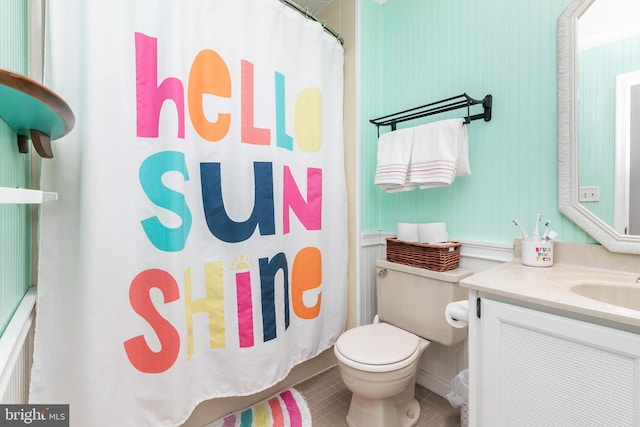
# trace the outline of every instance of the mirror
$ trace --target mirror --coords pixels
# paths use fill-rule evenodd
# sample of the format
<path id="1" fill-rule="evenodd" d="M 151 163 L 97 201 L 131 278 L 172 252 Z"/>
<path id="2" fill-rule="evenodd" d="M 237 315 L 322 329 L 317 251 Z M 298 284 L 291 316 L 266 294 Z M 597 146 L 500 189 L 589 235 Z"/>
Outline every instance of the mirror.
<path id="1" fill-rule="evenodd" d="M 636 124 L 631 120 L 633 108 L 637 108 L 640 85 L 640 55 L 637 50 L 640 39 L 640 2 L 636 0 L 594 0 L 577 20 L 578 118 L 579 128 L 578 135 L 580 150 L 580 194 L 580 202 L 619 233 L 624 234 L 640 235 L 640 230 L 637 223 L 640 219 L 639 206 L 636 200 L 640 195 L 635 187 L 639 183 L 630 178 L 637 175 L 640 166 L 638 162 L 638 142 L 632 143 L 637 137 Z M 597 201 L 589 200 L 598 193 Z"/>
<path id="2" fill-rule="evenodd" d="M 631 123 L 622 106 L 616 117 L 616 79 L 619 75 L 620 105 L 624 104 L 625 91 L 629 95 L 636 84 L 629 75 L 622 76 L 640 68 L 640 59 L 637 54 L 621 54 L 627 62 L 638 61 L 638 66 L 629 64 L 612 71 L 604 77 L 593 77 L 604 72 L 589 63 L 610 66 L 612 62 L 601 57 L 593 59 L 588 56 L 595 52 L 609 49 L 605 42 L 585 50 L 585 40 L 579 42 L 579 34 L 589 34 L 591 25 L 604 21 L 602 11 L 595 11 L 591 7 L 612 6 L 613 0 L 574 0 L 558 19 L 558 111 L 559 203 L 560 211 L 612 252 L 640 254 L 640 234 L 625 234 L 624 228 L 631 229 L 624 218 L 635 217 L 627 212 L 633 201 L 626 197 L 635 182 L 629 173 L 631 161 L 628 155 L 633 144 L 627 142 L 626 146 L 620 142 L 633 130 L 627 131 L 620 123 Z M 593 186 L 599 189 L 599 202 L 580 202 L 581 196 L 591 197 Z M 627 15 L 636 6 L 637 0 L 631 0 L 624 11 Z M 597 91 L 606 86 L 610 94 L 607 98 Z M 617 22 L 613 27 L 619 31 L 623 26 Z M 627 208 L 616 202 L 627 200 Z M 616 121 L 621 129 L 616 138 Z M 596 19 L 589 20 L 591 15 L 595 15 Z"/>

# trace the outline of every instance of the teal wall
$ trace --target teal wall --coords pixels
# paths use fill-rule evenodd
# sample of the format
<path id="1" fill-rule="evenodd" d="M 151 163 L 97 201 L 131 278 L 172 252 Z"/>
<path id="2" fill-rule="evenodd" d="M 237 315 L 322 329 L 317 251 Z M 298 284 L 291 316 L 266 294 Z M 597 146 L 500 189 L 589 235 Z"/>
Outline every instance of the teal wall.
<path id="1" fill-rule="evenodd" d="M 0 204 L 0 334 L 3 332 L 15 309 L 31 284 L 31 209 L 29 205 L 8 205 Z M 1 0 L 0 5 L 0 68 L 9 69 L 24 74 L 28 74 L 29 45 L 28 35 L 29 11 L 29 2 L 24 0 Z M 30 187 L 30 155 L 19 154 L 16 145 L 16 136 L 4 122 L 0 119 L 0 187 Z"/>
<path id="2" fill-rule="evenodd" d="M 484 0 L 391 0 L 382 6 L 371 0 L 361 0 L 360 4 L 361 78 L 361 217 L 362 231 L 395 231 L 397 222 L 446 221 L 450 236 L 457 239 L 510 243 L 520 235 L 511 221 L 518 217 L 527 229 L 532 229 L 537 212 L 553 222 L 553 227 L 564 241 L 593 242 L 590 237 L 561 214 L 558 209 L 557 138 L 557 18 L 571 0 Z M 367 120 L 458 94 L 464 92 L 479 100 L 487 94 L 493 95 L 493 118 L 490 122 L 474 121 L 468 127 L 471 176 L 458 177 L 450 187 L 389 194 L 373 185 L 376 161 L 377 139 L 376 128 Z M 439 114 L 431 120 L 447 117 Z M 406 122 L 407 127 L 418 122 Z"/>
<path id="3" fill-rule="evenodd" d="M 605 45 L 596 47 L 580 52 L 579 56 L 580 84 L 579 90 L 580 96 L 579 123 L 580 145 L 580 183 L 584 186 L 600 186 L 600 203 L 586 203 L 585 206 L 610 225 L 614 226 L 615 154 L 615 128 L 616 76 L 633 71 L 640 70 L 640 36 L 635 36 Z"/>

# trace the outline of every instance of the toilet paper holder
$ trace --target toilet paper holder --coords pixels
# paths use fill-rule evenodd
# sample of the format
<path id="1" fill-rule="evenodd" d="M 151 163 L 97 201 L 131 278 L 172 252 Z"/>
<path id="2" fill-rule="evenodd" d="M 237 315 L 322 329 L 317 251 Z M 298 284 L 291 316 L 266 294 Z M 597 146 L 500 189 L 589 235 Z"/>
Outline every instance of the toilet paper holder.
<path id="1" fill-rule="evenodd" d="M 447 304 L 445 312 L 445 316 L 447 323 L 451 326 L 455 328 L 463 328 L 467 327 L 469 320 L 469 300 L 461 300 Z"/>

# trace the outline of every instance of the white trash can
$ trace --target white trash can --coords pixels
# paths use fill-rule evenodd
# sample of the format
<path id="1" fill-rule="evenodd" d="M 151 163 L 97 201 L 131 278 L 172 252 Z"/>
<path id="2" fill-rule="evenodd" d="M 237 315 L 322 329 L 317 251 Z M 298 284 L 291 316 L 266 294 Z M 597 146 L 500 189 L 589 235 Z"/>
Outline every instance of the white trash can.
<path id="1" fill-rule="evenodd" d="M 460 407 L 460 427 L 468 427 L 468 384 L 468 369 L 465 369 L 453 378 L 452 385 L 452 390 L 446 396 L 453 407 Z"/>

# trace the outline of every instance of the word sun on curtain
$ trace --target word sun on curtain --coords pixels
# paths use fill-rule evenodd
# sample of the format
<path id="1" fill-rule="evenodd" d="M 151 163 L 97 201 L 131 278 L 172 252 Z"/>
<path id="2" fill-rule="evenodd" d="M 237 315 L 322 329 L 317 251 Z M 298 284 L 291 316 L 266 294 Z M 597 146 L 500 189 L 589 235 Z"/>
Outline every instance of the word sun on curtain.
<path id="1" fill-rule="evenodd" d="M 274 0 L 194 0 L 190 1 L 116 0 L 109 1 L 57 0 L 47 4 L 45 83 L 70 103 L 78 121 L 72 133 L 54 143 L 54 159 L 43 162 L 42 188 L 59 193 L 59 200 L 42 206 L 38 306 L 30 402 L 70 404 L 71 426 L 176 426 L 185 421 L 198 402 L 217 397 L 252 394 L 279 382 L 295 366 L 330 347 L 342 331 L 346 316 L 347 221 L 342 138 L 343 47 L 318 24 Z"/>

